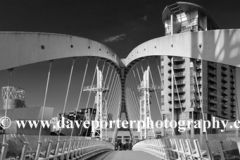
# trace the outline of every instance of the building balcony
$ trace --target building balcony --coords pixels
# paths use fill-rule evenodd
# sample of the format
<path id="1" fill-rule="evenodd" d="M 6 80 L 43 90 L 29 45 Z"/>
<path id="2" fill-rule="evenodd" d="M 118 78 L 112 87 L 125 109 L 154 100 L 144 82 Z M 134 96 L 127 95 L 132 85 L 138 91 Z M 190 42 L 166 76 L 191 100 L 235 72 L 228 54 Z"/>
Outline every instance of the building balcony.
<path id="1" fill-rule="evenodd" d="M 215 91 L 209 91 L 209 95 L 213 96 L 217 96 L 217 92 Z"/>
<path id="2" fill-rule="evenodd" d="M 228 99 L 224 97 L 222 98 L 222 102 L 228 102 Z"/>
<path id="3" fill-rule="evenodd" d="M 235 87 L 232 83 L 230 86 L 231 89 L 235 89 Z"/>
<path id="4" fill-rule="evenodd" d="M 200 59 L 196 59 L 196 61 L 198 64 L 201 63 L 202 60 Z"/>
<path id="5" fill-rule="evenodd" d="M 218 67 L 217 66 L 217 64 L 213 62 L 208 62 L 208 65 L 214 68 Z"/>
<path id="6" fill-rule="evenodd" d="M 201 70 L 201 65 L 199 64 L 196 65 L 196 70 Z"/>
<path id="7" fill-rule="evenodd" d="M 236 103 L 234 102 L 232 102 L 231 105 L 231 107 L 236 107 Z"/>
<path id="8" fill-rule="evenodd" d="M 227 65 L 223 64 L 222 63 L 221 67 L 223 70 L 227 70 Z"/>
<path id="9" fill-rule="evenodd" d="M 227 82 L 226 78 L 222 77 L 224 78 L 221 79 L 223 83 L 226 83 Z"/>
<path id="10" fill-rule="evenodd" d="M 181 94 L 185 93 L 185 89 L 181 88 L 177 88 L 179 89 L 174 89 L 174 93 L 177 94 L 177 93 Z M 168 95 L 172 95 L 172 91 L 170 90 L 168 93 Z"/>
<path id="11" fill-rule="evenodd" d="M 180 57 L 174 57 L 174 61 L 177 62 L 184 62 L 186 60 L 184 58 Z"/>
<path id="12" fill-rule="evenodd" d="M 231 101 L 236 101 L 236 100 L 235 96 L 232 96 L 231 99 Z"/>
<path id="13" fill-rule="evenodd" d="M 222 91 L 222 95 L 225 96 L 229 95 L 228 94 L 227 91 Z"/>
<path id="14" fill-rule="evenodd" d="M 216 75 L 217 74 L 216 70 L 212 70 L 210 69 L 208 70 L 209 74 Z"/>
<path id="15" fill-rule="evenodd" d="M 223 89 L 227 89 L 227 85 L 226 84 L 222 84 L 221 86 Z"/>
<path id="16" fill-rule="evenodd" d="M 209 103 L 213 104 L 217 104 L 217 99 L 215 98 L 211 98 L 213 99 L 209 99 Z"/>
<path id="17" fill-rule="evenodd" d="M 232 109 L 231 107 L 231 112 L 234 113 L 236 112 L 236 108 L 234 106 Z"/>
<path id="18" fill-rule="evenodd" d="M 216 78 L 214 77 L 209 77 L 209 81 L 215 82 L 216 84 Z"/>
<path id="19" fill-rule="evenodd" d="M 235 90 L 231 90 L 230 94 L 231 92 L 231 95 L 236 95 L 236 94 Z"/>
<path id="20" fill-rule="evenodd" d="M 181 72 L 176 73 L 174 74 L 176 78 L 185 77 L 185 75 Z"/>
<path id="21" fill-rule="evenodd" d="M 185 65 L 183 64 L 179 64 L 181 65 L 174 65 L 173 69 L 174 67 L 175 71 L 176 69 L 181 70 L 185 69 Z"/>
<path id="22" fill-rule="evenodd" d="M 217 85 L 215 84 L 209 84 L 209 88 L 216 89 L 217 87 Z"/>
<path id="23" fill-rule="evenodd" d="M 230 81 L 231 84 L 234 84 L 235 82 L 232 78 Z"/>
<path id="24" fill-rule="evenodd" d="M 209 110 L 212 111 L 217 111 L 217 109 L 216 105 L 209 105 Z"/>
<path id="25" fill-rule="evenodd" d="M 226 110 L 222 110 L 222 113 L 223 115 L 227 115 L 228 113 Z"/>
<path id="26" fill-rule="evenodd" d="M 223 104 L 222 107 L 223 108 L 225 109 L 229 107 L 225 104 Z"/>
<path id="27" fill-rule="evenodd" d="M 231 118 L 232 116 L 232 118 L 236 118 L 236 114 L 232 114 Z"/>
<path id="28" fill-rule="evenodd" d="M 223 71 L 221 72 L 222 76 L 226 77 L 227 76 L 227 72 L 225 70 L 221 70 Z"/>

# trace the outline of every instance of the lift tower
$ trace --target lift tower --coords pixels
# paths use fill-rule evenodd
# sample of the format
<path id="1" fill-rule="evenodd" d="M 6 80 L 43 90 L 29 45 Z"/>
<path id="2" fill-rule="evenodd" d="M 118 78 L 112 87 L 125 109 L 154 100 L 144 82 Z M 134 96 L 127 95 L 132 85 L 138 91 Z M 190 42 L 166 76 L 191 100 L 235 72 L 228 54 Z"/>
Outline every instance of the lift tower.
<path id="1" fill-rule="evenodd" d="M 145 70 L 143 76 L 143 80 L 139 86 L 138 85 L 138 89 L 141 94 L 140 99 L 140 121 L 144 123 L 140 125 L 140 140 L 145 139 L 150 139 L 155 138 L 154 126 L 151 123 L 152 119 L 151 118 L 151 112 L 150 107 L 151 103 L 150 96 L 150 92 L 154 92 L 161 89 L 160 88 L 160 87 L 154 85 L 150 85 L 149 78 L 150 68 L 148 65 L 147 70 Z"/>
<path id="2" fill-rule="evenodd" d="M 84 91 L 91 91 L 96 93 L 95 100 L 96 111 L 95 122 L 99 122 L 99 123 L 98 127 L 94 128 L 94 129 L 91 136 L 94 138 L 98 138 L 102 140 L 108 139 L 107 138 L 107 128 L 106 123 L 102 123 L 102 122 L 107 122 L 107 100 L 103 100 L 103 93 L 104 93 L 110 90 L 109 89 L 103 82 L 103 77 L 101 69 L 100 71 L 97 65 L 96 69 L 97 79 L 97 84 L 89 86 L 84 87 Z M 101 126 L 100 123 L 101 123 L 103 124 Z"/>

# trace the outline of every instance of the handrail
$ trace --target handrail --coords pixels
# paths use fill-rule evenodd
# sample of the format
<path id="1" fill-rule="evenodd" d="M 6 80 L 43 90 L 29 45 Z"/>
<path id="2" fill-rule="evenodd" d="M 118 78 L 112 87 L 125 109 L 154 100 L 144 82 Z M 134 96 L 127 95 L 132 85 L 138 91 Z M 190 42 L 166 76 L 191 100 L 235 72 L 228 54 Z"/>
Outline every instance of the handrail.
<path id="1" fill-rule="evenodd" d="M 188 139 L 182 140 L 184 139 L 178 139 L 170 138 L 172 139 L 165 138 L 161 138 L 163 139 L 156 139 L 146 140 L 139 142 L 133 146 L 133 150 L 136 151 L 141 151 L 146 152 L 153 155 L 157 157 L 161 160 L 178 160 L 176 159 L 183 160 L 188 160 L 186 159 L 192 160 L 196 159 L 207 160 L 212 160 L 211 157 L 213 157 L 210 147 L 206 147 L 206 151 L 205 151 L 201 149 L 199 141 L 197 139 L 193 140 L 193 143 Z M 221 141 L 218 141 L 219 146 L 220 157 L 218 157 L 222 160 L 225 160 L 225 156 Z M 207 140 L 205 145 L 209 146 L 209 144 Z M 194 146 L 193 148 L 192 143 Z"/>
<path id="2" fill-rule="evenodd" d="M 62 146 L 60 140 L 58 140 L 56 144 L 54 149 L 52 149 L 53 144 L 52 146 L 53 141 L 49 141 L 47 147 L 48 148 L 44 151 L 41 150 L 42 146 L 42 142 L 38 142 L 37 150 L 35 151 L 28 152 L 29 144 L 28 142 L 24 142 L 23 145 L 20 157 L 18 158 L 21 160 L 25 160 L 26 158 L 30 158 L 36 160 L 48 160 L 52 159 L 56 160 L 60 158 L 61 159 L 73 160 L 80 159 L 86 159 L 103 152 L 109 151 L 114 149 L 114 147 L 110 142 L 97 140 L 93 139 L 81 139 L 79 140 L 67 140 L 69 141 L 63 140 L 62 142 Z M 1 160 L 7 159 L 6 155 L 8 150 L 8 143 L 6 143 L 2 145 L 2 147 L 0 156 Z"/>

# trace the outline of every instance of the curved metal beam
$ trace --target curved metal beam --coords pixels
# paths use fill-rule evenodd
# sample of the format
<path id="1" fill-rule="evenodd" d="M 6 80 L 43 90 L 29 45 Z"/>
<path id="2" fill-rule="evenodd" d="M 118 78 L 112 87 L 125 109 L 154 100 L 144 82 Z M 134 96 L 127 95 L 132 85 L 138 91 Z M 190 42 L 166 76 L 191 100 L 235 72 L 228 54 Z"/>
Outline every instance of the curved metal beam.
<path id="1" fill-rule="evenodd" d="M 97 42 L 84 38 L 73 36 L 57 34 L 43 33 L 16 32 L 0 32 L 0 56 L 1 54 L 0 63 L 0 70 L 2 70 L 40 62 L 57 59 L 72 57 L 84 57 L 82 56 L 97 57 L 106 59 L 116 67 L 119 66 L 120 60 L 117 56 L 112 50 L 105 46 Z"/>
<path id="2" fill-rule="evenodd" d="M 162 55 L 171 56 L 178 56 L 190 58 L 195 58 L 215 62 L 226 64 L 238 67 L 240 67 L 240 29 L 230 29 L 226 30 L 216 30 L 193 32 L 189 32 L 162 37 L 151 40 L 144 43 L 140 45 L 133 49 L 126 59 L 122 60 L 126 66 L 130 66 L 134 63 L 139 59 L 150 56 L 158 56 Z"/>

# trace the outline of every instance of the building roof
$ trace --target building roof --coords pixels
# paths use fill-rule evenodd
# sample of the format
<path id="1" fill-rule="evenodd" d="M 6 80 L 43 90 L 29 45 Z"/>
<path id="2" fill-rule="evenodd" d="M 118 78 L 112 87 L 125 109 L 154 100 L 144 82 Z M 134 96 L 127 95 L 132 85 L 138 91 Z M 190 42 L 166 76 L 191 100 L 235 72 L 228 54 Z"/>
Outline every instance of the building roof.
<path id="1" fill-rule="evenodd" d="M 215 21 L 206 9 L 196 4 L 188 2 L 176 2 L 176 3 L 184 12 L 188 12 L 188 11 L 196 9 L 200 11 L 200 12 L 204 14 L 211 20 L 212 24 L 215 29 L 219 29 L 219 27 Z M 171 12 L 169 8 L 169 6 L 166 6 L 162 13 L 162 22 L 164 23 L 166 19 L 170 19 Z"/>

